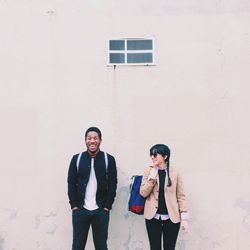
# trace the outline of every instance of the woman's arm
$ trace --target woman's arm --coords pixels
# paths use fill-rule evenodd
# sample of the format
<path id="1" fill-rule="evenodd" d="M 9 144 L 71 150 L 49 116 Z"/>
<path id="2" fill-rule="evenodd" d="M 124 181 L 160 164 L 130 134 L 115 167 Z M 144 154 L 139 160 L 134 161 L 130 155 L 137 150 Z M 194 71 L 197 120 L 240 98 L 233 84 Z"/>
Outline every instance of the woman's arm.
<path id="1" fill-rule="evenodd" d="M 185 193 L 183 181 L 182 177 L 178 172 L 177 177 L 177 191 L 176 196 L 177 194 L 177 200 L 181 217 L 181 228 L 185 233 L 188 232 L 188 223 L 189 215 L 187 209 L 186 195 Z"/>
<path id="2" fill-rule="evenodd" d="M 176 192 L 177 200 L 179 208 L 180 213 L 187 213 L 187 208 L 186 195 L 184 190 L 184 186 L 182 177 L 179 172 L 178 174 L 177 172 L 177 185 Z"/>
<path id="3" fill-rule="evenodd" d="M 150 166 L 144 170 L 144 172 L 141 185 L 140 188 L 140 194 L 145 198 L 149 196 L 153 189 L 156 183 L 156 180 L 158 172 L 156 169 Z"/>

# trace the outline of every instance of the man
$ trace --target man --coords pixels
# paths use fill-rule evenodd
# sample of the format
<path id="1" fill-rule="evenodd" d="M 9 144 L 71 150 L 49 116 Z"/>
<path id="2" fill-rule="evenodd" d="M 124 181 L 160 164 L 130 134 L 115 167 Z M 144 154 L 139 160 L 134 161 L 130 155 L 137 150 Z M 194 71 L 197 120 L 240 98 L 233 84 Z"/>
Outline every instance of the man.
<path id="1" fill-rule="evenodd" d="M 102 135 L 100 130 L 95 127 L 89 127 L 85 133 L 85 142 L 88 150 L 80 154 L 74 155 L 70 163 L 68 174 L 68 191 L 69 201 L 72 211 L 73 239 L 72 250 L 81 250 L 85 249 L 89 229 L 91 224 L 94 243 L 96 250 L 107 250 L 108 227 L 109 223 L 109 212 L 111 209 L 116 195 L 117 181 L 117 174 L 116 163 L 114 157 L 99 150 L 102 139 Z"/>

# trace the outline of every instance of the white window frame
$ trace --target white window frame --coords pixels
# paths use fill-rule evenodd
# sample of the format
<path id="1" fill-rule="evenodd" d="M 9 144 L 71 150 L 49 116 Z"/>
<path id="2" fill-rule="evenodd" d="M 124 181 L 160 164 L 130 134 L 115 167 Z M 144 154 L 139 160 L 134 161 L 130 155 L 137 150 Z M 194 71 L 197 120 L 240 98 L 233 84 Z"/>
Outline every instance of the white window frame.
<path id="1" fill-rule="evenodd" d="M 108 52 L 107 65 L 110 66 L 154 66 L 155 64 L 155 39 L 151 37 L 143 37 L 138 38 L 110 38 L 108 41 Z M 152 40 L 152 49 L 150 50 L 127 50 L 127 41 L 129 40 Z M 129 53 L 135 54 L 142 53 L 152 53 L 152 62 L 134 63 L 127 63 L 127 54 Z M 110 53 L 124 53 L 125 57 L 125 62 L 123 63 L 110 63 L 109 61 L 110 57 Z M 113 40 L 124 40 L 125 44 L 124 50 L 110 50 L 109 47 L 109 42 Z"/>

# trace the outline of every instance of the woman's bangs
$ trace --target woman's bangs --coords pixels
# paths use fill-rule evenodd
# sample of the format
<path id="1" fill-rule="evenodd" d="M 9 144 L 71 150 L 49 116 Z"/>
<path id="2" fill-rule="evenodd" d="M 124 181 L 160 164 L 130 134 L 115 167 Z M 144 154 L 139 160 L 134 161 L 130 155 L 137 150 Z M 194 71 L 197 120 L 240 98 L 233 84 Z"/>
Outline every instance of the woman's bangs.
<path id="1" fill-rule="evenodd" d="M 157 155 L 159 153 L 157 149 L 157 148 L 154 147 L 150 149 L 150 156 L 155 155 Z"/>

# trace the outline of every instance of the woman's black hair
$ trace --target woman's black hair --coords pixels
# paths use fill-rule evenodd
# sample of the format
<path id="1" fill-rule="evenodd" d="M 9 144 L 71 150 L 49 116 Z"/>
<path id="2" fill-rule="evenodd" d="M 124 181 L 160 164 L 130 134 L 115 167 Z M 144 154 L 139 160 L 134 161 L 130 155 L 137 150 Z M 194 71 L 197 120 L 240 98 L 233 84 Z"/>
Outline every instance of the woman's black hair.
<path id="1" fill-rule="evenodd" d="M 170 187 L 172 184 L 172 182 L 169 175 L 169 169 L 170 153 L 171 153 L 169 147 L 164 144 L 157 144 L 153 146 L 150 149 L 150 156 L 158 154 L 162 155 L 165 160 L 167 168 L 168 182 L 167 186 Z"/>

